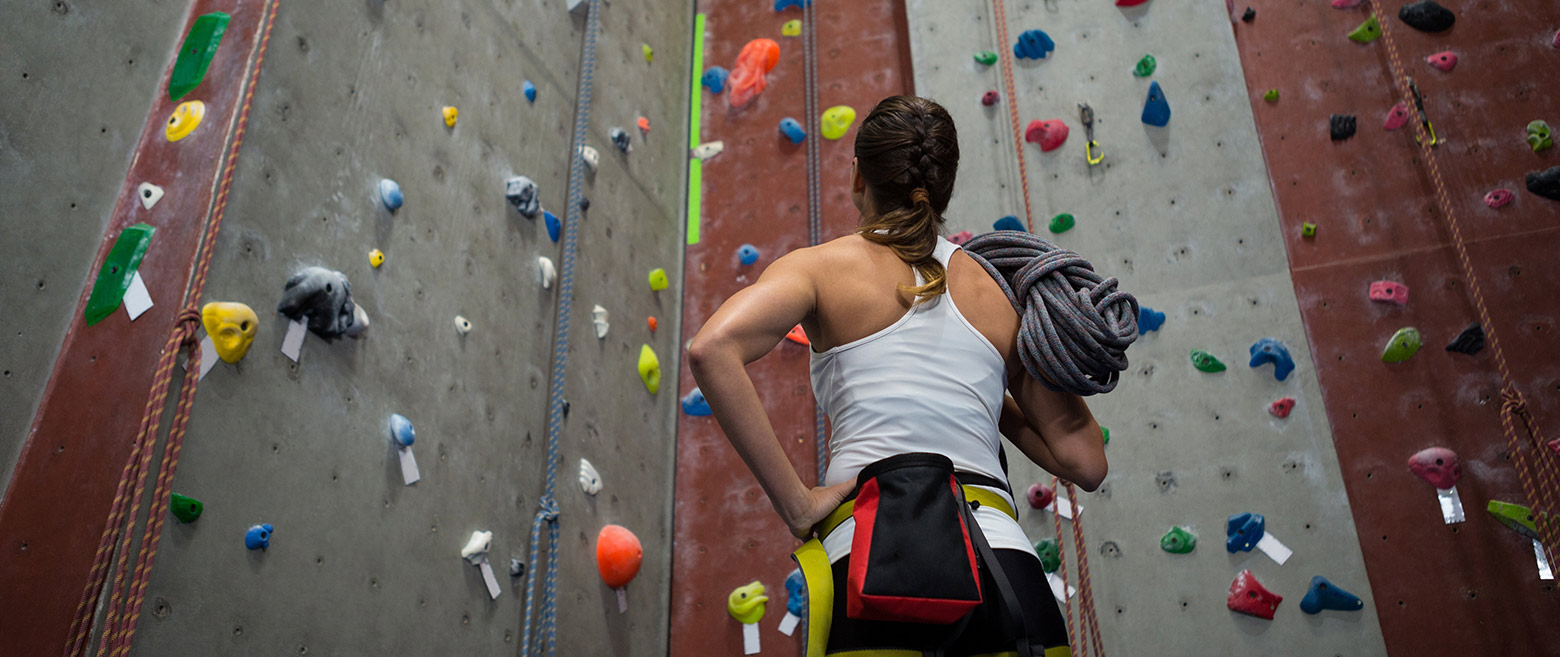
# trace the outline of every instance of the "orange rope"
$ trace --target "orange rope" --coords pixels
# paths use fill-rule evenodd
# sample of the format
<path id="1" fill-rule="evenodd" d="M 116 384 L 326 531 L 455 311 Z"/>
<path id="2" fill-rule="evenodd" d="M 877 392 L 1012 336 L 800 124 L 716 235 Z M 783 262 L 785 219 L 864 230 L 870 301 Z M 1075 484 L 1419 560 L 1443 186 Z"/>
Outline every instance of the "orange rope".
<path id="1" fill-rule="evenodd" d="M 1062 581 L 1062 589 L 1069 641 L 1072 652 L 1077 657 L 1087 657 L 1091 644 L 1099 657 L 1105 656 L 1094 603 L 1086 547 L 1075 487 L 1071 482 L 1061 481 L 1053 476 L 1052 487 L 1059 498 L 1062 484 L 1066 487 L 1069 502 L 1073 505 L 1071 524 L 1074 546 L 1077 556 L 1078 585 L 1077 589 L 1078 625 L 1073 623 L 1073 602 L 1066 592 L 1069 583 L 1065 543 L 1062 539 L 1061 513 L 1053 513 L 1053 521 L 1056 532 L 1060 564 L 1057 571 Z"/>
<path id="2" fill-rule="evenodd" d="M 1007 49 L 1011 47 L 1008 37 L 1004 0 L 993 0 L 995 20 L 998 32 L 999 48 L 1004 49 L 999 53 L 1006 95 L 1006 103 L 1009 113 L 1023 196 L 1025 216 L 1025 224 L 1029 231 L 1033 232 L 1033 220 L 1023 145 L 1024 144 L 1017 104 L 1017 97 L 1011 60 L 1013 56 Z"/>

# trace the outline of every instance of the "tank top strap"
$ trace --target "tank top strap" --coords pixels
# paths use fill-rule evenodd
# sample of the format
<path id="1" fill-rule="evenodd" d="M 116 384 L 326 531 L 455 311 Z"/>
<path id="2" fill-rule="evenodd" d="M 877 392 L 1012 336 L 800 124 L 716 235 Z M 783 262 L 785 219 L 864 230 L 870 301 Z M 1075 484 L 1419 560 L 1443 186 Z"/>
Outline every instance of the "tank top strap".
<path id="1" fill-rule="evenodd" d="M 962 247 L 958 246 L 940 235 L 936 238 L 938 240 L 933 253 L 935 259 L 946 268 L 954 252 Z"/>

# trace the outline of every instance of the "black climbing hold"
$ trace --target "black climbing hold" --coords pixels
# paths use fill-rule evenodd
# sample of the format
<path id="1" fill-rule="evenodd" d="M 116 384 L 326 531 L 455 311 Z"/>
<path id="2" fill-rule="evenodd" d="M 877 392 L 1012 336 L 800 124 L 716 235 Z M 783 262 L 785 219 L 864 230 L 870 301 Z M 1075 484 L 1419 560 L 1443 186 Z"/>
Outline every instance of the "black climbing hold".
<path id="1" fill-rule="evenodd" d="M 590 206 L 590 199 L 582 197 L 579 206 L 581 211 L 583 212 L 588 210 Z"/>
<path id="2" fill-rule="evenodd" d="M 305 267 L 286 281 L 281 301 L 276 309 L 293 321 L 305 321 L 312 332 L 327 340 L 346 335 L 355 335 L 366 327 L 367 315 L 354 305 L 350 286 L 344 273 L 318 267 Z"/>
<path id="3" fill-rule="evenodd" d="M 518 559 L 516 558 L 511 558 L 509 562 L 509 568 L 510 576 L 516 578 L 524 576 L 526 569 L 526 564 Z"/>
<path id="4" fill-rule="evenodd" d="M 1530 172 L 1526 176 L 1525 181 L 1527 190 L 1534 194 L 1551 200 L 1560 201 L 1560 166 L 1555 166 L 1543 171 Z"/>
<path id="5" fill-rule="evenodd" d="M 1444 348 L 1448 351 L 1461 353 L 1472 356 L 1479 352 L 1484 346 L 1485 335 L 1480 324 L 1476 321 L 1464 330 L 1450 343 Z"/>
<path id="6" fill-rule="evenodd" d="M 1333 141 L 1340 141 L 1348 139 L 1354 135 L 1356 131 L 1356 119 L 1353 115 L 1333 114 L 1330 118 L 1330 136 Z"/>
<path id="7" fill-rule="evenodd" d="M 1250 23 L 1254 21 L 1256 14 L 1255 10 L 1248 6 L 1245 10 L 1241 17 L 1241 20 L 1246 23 Z"/>
<path id="8" fill-rule="evenodd" d="M 1421 0 L 1421 1 L 1403 5 L 1399 12 L 1399 18 L 1406 24 L 1418 30 L 1426 32 L 1440 32 L 1450 29 L 1455 21 L 1455 15 L 1448 9 L 1431 0 Z"/>
<path id="9" fill-rule="evenodd" d="M 567 418 L 570 408 L 570 402 L 564 398 L 561 403 L 561 411 L 564 418 Z"/>

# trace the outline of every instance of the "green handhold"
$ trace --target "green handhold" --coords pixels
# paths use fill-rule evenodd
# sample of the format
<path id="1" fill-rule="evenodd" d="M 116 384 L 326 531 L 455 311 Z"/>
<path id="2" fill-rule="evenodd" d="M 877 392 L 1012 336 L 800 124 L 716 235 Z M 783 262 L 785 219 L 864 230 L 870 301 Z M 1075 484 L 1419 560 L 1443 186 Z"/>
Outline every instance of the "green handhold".
<path id="1" fill-rule="evenodd" d="M 176 493 L 171 496 L 170 509 L 172 513 L 180 522 L 187 523 L 193 522 L 200 517 L 203 510 L 203 504 L 199 500 Z"/>
<path id="2" fill-rule="evenodd" d="M 1060 566 L 1060 554 L 1059 547 L 1055 539 L 1044 539 L 1034 545 L 1041 562 L 1044 573 L 1051 573 L 1056 571 Z"/>
<path id="3" fill-rule="evenodd" d="M 1527 126 L 1528 135 L 1526 139 L 1534 152 L 1540 152 L 1553 146 L 1552 131 L 1550 126 L 1544 120 L 1537 120 L 1530 122 Z"/>
<path id="4" fill-rule="evenodd" d="M 1527 537 L 1535 539 L 1539 537 L 1533 514 L 1530 508 L 1519 504 L 1490 500 L 1487 505 L 1487 511 L 1503 524 L 1509 528 Z"/>
<path id="5" fill-rule="evenodd" d="M 1405 361 L 1414 355 L 1422 345 L 1422 336 L 1415 327 L 1406 327 L 1397 331 L 1390 339 L 1383 352 L 1381 357 L 1384 362 L 1391 363 L 1399 363 Z"/>
<path id="6" fill-rule="evenodd" d="M 1264 95 L 1264 99 L 1268 102 L 1277 102 L 1279 99 L 1279 91 L 1276 89 L 1269 89 Z"/>
<path id="7" fill-rule="evenodd" d="M 990 51 L 980 51 L 974 54 L 974 60 L 978 63 L 986 66 L 990 66 L 996 63 L 998 59 L 997 53 Z"/>
<path id="8" fill-rule="evenodd" d="M 101 267 L 84 311 L 86 322 L 90 326 L 109 316 L 119 307 L 145 253 L 155 229 L 144 223 L 138 223 L 123 230 Z"/>
<path id="9" fill-rule="evenodd" d="M 170 99 L 177 101 L 200 84 L 220 44 L 230 17 L 227 13 L 213 12 L 197 17 L 179 51 L 170 79 L 168 90 Z"/>
<path id="10" fill-rule="evenodd" d="M 1198 538 L 1181 526 L 1174 526 L 1161 538 L 1160 545 L 1163 551 L 1175 554 L 1186 554 L 1194 551 Z"/>
<path id="11" fill-rule="evenodd" d="M 1202 372 L 1211 373 L 1224 371 L 1227 367 L 1221 361 L 1206 351 L 1193 349 L 1190 353 L 1190 357 L 1195 368 Z"/>
<path id="12" fill-rule="evenodd" d="M 1348 38 L 1359 43 L 1370 43 L 1378 38 L 1382 35 L 1380 24 L 1376 15 L 1372 14 L 1369 18 L 1348 34 Z"/>
<path id="13" fill-rule="evenodd" d="M 1110 430 L 1106 427 L 1101 427 L 1103 438 L 1103 444 L 1108 445 L 1110 441 Z"/>
<path id="14" fill-rule="evenodd" d="M 1157 62 L 1155 58 L 1152 54 L 1145 54 L 1137 63 L 1134 68 L 1133 74 L 1138 77 L 1146 77 L 1154 73 L 1157 67 Z"/>
<path id="15" fill-rule="evenodd" d="M 1315 237 L 1317 228 L 1316 224 L 1308 222 L 1302 224 L 1302 236 L 1308 238 Z"/>
<path id="16" fill-rule="evenodd" d="M 1053 233 L 1062 233 L 1067 231 L 1074 227 L 1075 223 L 1075 217 L 1069 213 L 1061 213 L 1051 219 L 1049 225 L 1049 230 Z"/>

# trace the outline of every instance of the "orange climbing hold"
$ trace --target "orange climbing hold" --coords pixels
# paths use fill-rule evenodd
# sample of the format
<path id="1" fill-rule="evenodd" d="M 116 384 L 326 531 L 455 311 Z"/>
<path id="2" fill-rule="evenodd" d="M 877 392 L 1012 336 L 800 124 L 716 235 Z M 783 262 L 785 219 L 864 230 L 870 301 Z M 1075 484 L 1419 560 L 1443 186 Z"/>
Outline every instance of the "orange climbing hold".
<path id="1" fill-rule="evenodd" d="M 732 107 L 743 107 L 767 87 L 766 74 L 777 65 L 780 51 L 778 43 L 771 39 L 759 38 L 751 41 L 743 47 L 738 56 L 736 63 L 732 68 L 726 82 L 732 88 L 728 98 Z"/>
<path id="2" fill-rule="evenodd" d="M 647 134 L 650 130 L 650 123 L 648 118 L 642 116 L 637 118 L 637 125 L 643 134 Z"/>
<path id="3" fill-rule="evenodd" d="M 795 343 L 810 347 L 810 341 L 801 325 L 797 325 L 786 334 L 785 338 Z"/>
<path id="4" fill-rule="evenodd" d="M 647 322 L 649 330 L 653 332 L 657 330 L 658 324 L 657 318 L 653 316 L 649 316 Z"/>
<path id="5" fill-rule="evenodd" d="M 643 554 L 641 542 L 630 530 L 618 525 L 606 525 L 598 534 L 596 554 L 597 554 L 598 569 L 603 580 L 610 588 L 619 589 L 626 587 L 639 571 Z"/>

